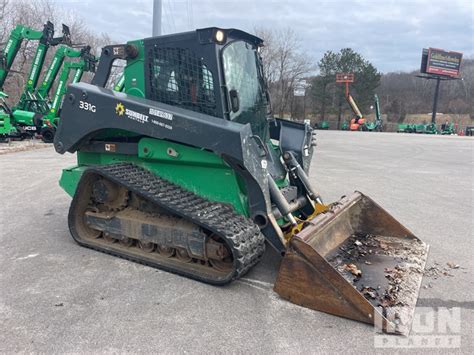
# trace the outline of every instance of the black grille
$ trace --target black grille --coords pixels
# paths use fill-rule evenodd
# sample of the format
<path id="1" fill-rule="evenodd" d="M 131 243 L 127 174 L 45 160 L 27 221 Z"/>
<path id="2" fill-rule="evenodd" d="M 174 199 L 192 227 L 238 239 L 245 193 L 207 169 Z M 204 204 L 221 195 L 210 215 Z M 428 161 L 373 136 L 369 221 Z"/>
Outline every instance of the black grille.
<path id="1" fill-rule="evenodd" d="M 216 99 L 214 89 L 214 79 L 212 73 L 203 62 L 189 49 L 162 47 L 155 45 L 148 52 L 149 57 L 150 89 L 149 98 L 152 100 L 211 115 L 216 116 Z"/>

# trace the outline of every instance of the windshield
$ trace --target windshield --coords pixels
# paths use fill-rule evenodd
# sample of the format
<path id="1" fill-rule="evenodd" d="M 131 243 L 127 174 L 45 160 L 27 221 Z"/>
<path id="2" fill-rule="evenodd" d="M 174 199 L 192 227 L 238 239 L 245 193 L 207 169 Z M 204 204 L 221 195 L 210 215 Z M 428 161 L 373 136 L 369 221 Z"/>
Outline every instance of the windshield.
<path id="1" fill-rule="evenodd" d="M 239 110 L 236 112 L 230 112 L 230 119 L 243 124 L 250 123 L 254 134 L 258 135 L 262 140 L 266 141 L 268 136 L 266 119 L 267 107 L 263 84 L 263 80 L 256 50 L 251 44 L 243 41 L 236 41 L 225 47 L 223 51 L 223 60 L 225 80 L 228 92 L 232 90 L 236 90 L 239 98 Z"/>

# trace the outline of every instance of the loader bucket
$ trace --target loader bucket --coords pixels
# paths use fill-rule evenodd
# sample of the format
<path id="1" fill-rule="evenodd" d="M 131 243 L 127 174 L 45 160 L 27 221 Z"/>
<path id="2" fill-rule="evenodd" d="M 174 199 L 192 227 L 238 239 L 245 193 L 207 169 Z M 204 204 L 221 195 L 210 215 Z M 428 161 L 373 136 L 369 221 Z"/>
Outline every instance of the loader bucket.
<path id="1" fill-rule="evenodd" d="M 358 191 L 348 198 L 344 197 L 326 212 L 318 215 L 309 222 L 303 230 L 290 239 L 287 251 L 282 262 L 274 289 L 280 296 L 298 305 L 336 315 L 376 325 L 386 333 L 409 334 L 429 247 L 420 240 L 371 199 Z"/>

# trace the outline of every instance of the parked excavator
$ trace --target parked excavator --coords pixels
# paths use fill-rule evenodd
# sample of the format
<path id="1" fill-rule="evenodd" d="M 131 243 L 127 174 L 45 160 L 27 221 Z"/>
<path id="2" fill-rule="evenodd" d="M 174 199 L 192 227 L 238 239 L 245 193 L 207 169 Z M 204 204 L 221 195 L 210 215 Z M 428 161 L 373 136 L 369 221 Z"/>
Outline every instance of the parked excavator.
<path id="1" fill-rule="evenodd" d="M 77 153 L 77 165 L 63 170 L 59 185 L 72 197 L 68 218 L 69 229 L 74 240 L 83 246 L 215 285 L 224 285 L 244 275 L 262 258 L 266 243 L 283 256 L 274 290 L 283 298 L 305 307 L 381 326 L 384 331 L 408 334 L 428 252 L 428 246 L 366 195 L 356 192 L 330 204 L 325 204 L 308 175 L 315 145 L 315 134 L 309 125 L 272 117 L 259 52 L 263 40 L 240 30 L 211 28 L 132 41 L 122 45 L 104 46 L 92 84 L 78 83 L 69 86 L 62 108 L 54 145 L 58 153 Z M 115 59 L 127 60 L 124 72 L 124 93 L 104 88 Z"/>

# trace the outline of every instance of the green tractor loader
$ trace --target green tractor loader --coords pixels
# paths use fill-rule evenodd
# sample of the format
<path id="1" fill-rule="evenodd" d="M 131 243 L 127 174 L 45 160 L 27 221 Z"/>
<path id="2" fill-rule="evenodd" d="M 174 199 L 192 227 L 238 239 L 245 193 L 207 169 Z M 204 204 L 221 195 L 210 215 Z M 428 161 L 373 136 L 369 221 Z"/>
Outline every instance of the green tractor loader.
<path id="1" fill-rule="evenodd" d="M 446 123 L 441 125 L 441 134 L 444 135 L 452 135 L 456 134 L 456 131 L 455 126 L 453 122 L 449 123 L 450 122 L 446 122 Z"/>
<path id="2" fill-rule="evenodd" d="M 5 99 L 9 97 L 7 94 L 1 91 L 0 92 L 0 142 L 7 142 L 10 140 L 10 136 L 15 133 L 15 129 L 12 124 L 11 110 L 6 103 Z"/>
<path id="3" fill-rule="evenodd" d="M 283 256 L 274 289 L 283 298 L 305 307 L 381 326 L 385 331 L 405 334 L 409 331 L 427 255 L 428 247 L 372 200 L 358 191 L 332 204 L 325 204 L 308 176 L 315 143 L 314 133 L 309 125 L 272 118 L 268 93 L 258 52 L 263 43 L 261 39 L 236 29 L 205 28 L 194 31 L 139 40 L 104 47 L 92 84 L 80 83 L 70 85 L 64 100 L 54 143 L 57 153 L 77 153 L 77 165 L 63 170 L 59 185 L 72 197 L 68 218 L 69 229 L 74 240 L 83 246 L 215 285 L 224 285 L 242 276 L 260 260 L 267 244 Z M 123 93 L 104 88 L 115 59 L 126 59 Z"/>
<path id="4" fill-rule="evenodd" d="M 10 141 L 10 139 L 17 139 L 22 140 L 27 138 L 31 138 L 36 130 L 35 123 L 36 114 L 32 112 L 20 110 L 12 110 L 7 104 L 5 100 L 9 96 L 0 90 L 0 142 L 5 143 Z"/>
<path id="5" fill-rule="evenodd" d="M 439 134 L 437 127 L 435 123 L 430 123 L 425 125 L 425 130 L 424 130 L 426 134 L 433 134 L 431 135 Z"/>
<path id="6" fill-rule="evenodd" d="M 315 127 L 316 129 L 325 130 L 329 130 L 329 121 L 325 120 L 323 120 L 321 121 L 317 123 L 316 123 Z"/>

